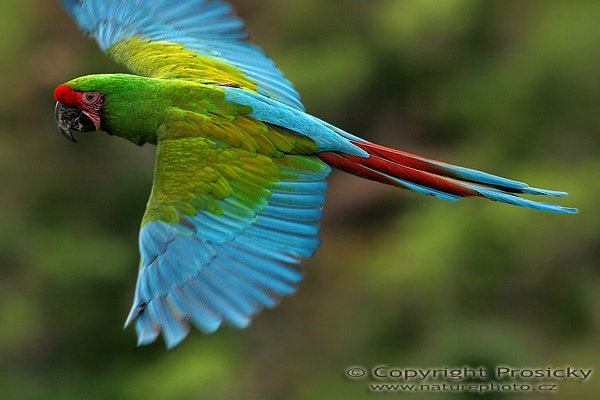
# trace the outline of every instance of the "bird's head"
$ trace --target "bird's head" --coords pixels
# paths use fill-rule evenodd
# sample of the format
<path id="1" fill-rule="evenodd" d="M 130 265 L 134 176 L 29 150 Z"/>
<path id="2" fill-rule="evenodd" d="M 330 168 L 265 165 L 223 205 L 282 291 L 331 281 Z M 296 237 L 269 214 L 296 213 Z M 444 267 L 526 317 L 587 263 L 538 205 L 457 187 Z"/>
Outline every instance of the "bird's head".
<path id="1" fill-rule="evenodd" d="M 76 142 L 73 132 L 89 132 L 101 129 L 102 121 L 102 114 L 104 103 L 104 96 L 100 93 L 92 91 L 81 91 L 66 84 L 61 84 L 54 90 L 54 97 L 57 102 L 55 109 L 55 117 L 60 131 L 65 137 L 71 141 Z"/>

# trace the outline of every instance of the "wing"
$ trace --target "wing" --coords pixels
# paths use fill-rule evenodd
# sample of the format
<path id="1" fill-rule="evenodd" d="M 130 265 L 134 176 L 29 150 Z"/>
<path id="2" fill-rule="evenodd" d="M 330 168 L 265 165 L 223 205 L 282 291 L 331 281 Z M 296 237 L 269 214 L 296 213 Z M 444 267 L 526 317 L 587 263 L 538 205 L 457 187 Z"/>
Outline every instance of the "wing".
<path id="1" fill-rule="evenodd" d="M 168 348 L 173 347 L 186 337 L 192 324 L 204 332 L 214 332 L 224 323 L 243 329 L 265 307 L 273 307 L 281 297 L 292 294 L 302 277 L 299 267 L 301 260 L 311 256 L 319 244 L 318 233 L 329 167 L 315 156 L 286 154 L 281 151 L 299 146 L 294 140 L 306 141 L 284 130 L 250 120 L 237 122 L 237 129 L 256 133 L 259 127 L 272 142 L 246 150 L 218 140 L 177 136 L 159 141 L 153 189 L 142 224 L 139 241 L 141 260 L 133 307 L 126 325 L 135 320 L 139 346 L 153 342 L 161 331 Z M 179 127 L 174 125 L 163 129 L 175 131 Z"/>
<path id="2" fill-rule="evenodd" d="M 164 0 L 60 0 L 63 5 L 85 33 L 95 38 L 102 50 L 137 74 L 152 77 L 191 79 L 201 82 L 239 87 L 265 95 L 300 110 L 304 109 L 299 97 L 293 86 L 283 75 L 261 49 L 247 42 L 243 22 L 232 14 L 232 7 L 223 0 L 182 0 L 177 2 Z"/>

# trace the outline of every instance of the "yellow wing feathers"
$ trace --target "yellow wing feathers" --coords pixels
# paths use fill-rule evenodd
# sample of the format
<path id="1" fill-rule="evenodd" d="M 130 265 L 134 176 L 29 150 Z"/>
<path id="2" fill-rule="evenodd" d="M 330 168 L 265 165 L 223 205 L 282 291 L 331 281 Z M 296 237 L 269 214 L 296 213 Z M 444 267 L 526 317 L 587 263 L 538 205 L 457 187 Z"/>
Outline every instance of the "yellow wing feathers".
<path id="1" fill-rule="evenodd" d="M 244 72 L 232 65 L 217 58 L 199 54 L 186 48 L 181 44 L 159 41 L 153 41 L 135 36 L 117 42 L 107 49 L 108 54 L 112 56 L 115 61 L 125 66 L 133 72 L 143 76 L 159 78 L 172 78 L 192 80 L 200 83 L 239 87 L 257 93 L 257 84 L 247 77 Z"/>

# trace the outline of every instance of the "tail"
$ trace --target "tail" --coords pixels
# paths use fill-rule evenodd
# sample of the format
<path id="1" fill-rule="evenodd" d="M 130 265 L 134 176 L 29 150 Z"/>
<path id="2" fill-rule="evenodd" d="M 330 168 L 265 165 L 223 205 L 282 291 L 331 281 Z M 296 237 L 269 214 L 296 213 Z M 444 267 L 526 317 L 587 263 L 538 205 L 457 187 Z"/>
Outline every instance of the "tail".
<path id="1" fill-rule="evenodd" d="M 551 203 L 538 202 L 517 196 L 520 195 L 546 195 L 558 197 L 565 197 L 568 193 L 530 187 L 524 183 L 478 171 L 445 163 L 389 148 L 365 141 L 352 140 L 352 143 L 369 153 L 369 158 L 360 157 L 337 152 L 323 152 L 317 154 L 321 159 L 333 166 L 358 176 L 448 200 L 455 201 L 462 197 L 482 197 L 492 200 L 529 208 L 551 212 L 573 214 L 579 211 L 575 208 L 570 208 Z"/>

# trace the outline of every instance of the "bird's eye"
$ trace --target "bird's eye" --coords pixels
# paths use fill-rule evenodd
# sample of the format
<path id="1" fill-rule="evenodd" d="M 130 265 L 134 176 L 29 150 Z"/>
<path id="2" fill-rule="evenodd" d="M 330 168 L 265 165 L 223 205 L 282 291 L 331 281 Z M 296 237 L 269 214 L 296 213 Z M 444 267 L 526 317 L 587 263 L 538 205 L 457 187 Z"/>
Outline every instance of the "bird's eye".
<path id="1" fill-rule="evenodd" d="M 83 98 L 86 103 L 91 104 L 95 103 L 98 99 L 99 96 L 98 93 L 90 92 L 86 93 L 84 93 Z"/>

